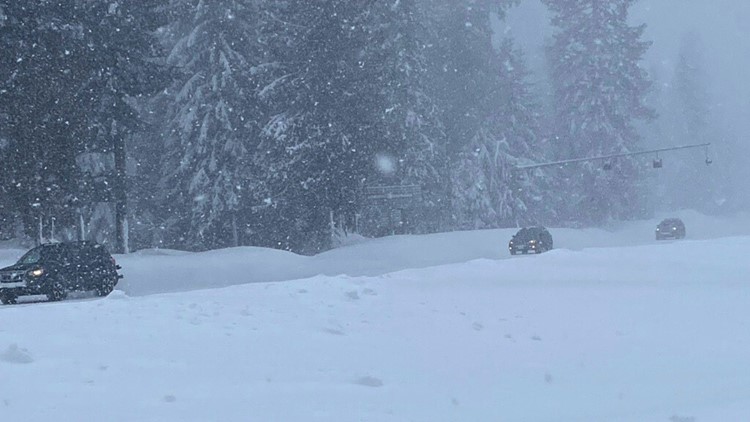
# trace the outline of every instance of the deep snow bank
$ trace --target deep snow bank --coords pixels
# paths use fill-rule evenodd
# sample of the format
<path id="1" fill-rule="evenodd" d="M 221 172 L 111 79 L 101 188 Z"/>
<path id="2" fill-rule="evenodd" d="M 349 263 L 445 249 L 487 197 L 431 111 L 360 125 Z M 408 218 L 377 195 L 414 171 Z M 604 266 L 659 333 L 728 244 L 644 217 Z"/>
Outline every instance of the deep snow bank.
<path id="1" fill-rule="evenodd" d="M 499 229 L 495 230 L 466 231 L 414 236 L 393 236 L 363 241 L 310 257 L 272 249 L 245 247 L 198 253 L 164 250 L 146 250 L 123 256 L 116 256 L 123 269 L 124 278 L 117 287 L 131 296 L 202 289 L 261 282 L 293 280 L 321 275 L 374 276 L 412 268 L 421 268 L 480 259 L 510 259 L 507 249 L 507 241 L 517 229 Z M 665 215 L 652 220 L 611 224 L 608 229 L 551 229 L 556 249 L 577 251 L 594 248 L 645 245 L 655 245 L 653 229 Z M 674 213 L 685 221 L 687 228 L 687 241 L 750 234 L 750 217 L 743 215 L 731 218 L 712 218 L 690 211 Z M 6 265 L 16 260 L 24 251 L 0 249 L 0 265 Z"/>
<path id="2" fill-rule="evenodd" d="M 386 421 L 545 421 L 745 421 L 750 419 L 750 334 L 748 330 L 750 285 L 744 276 L 750 273 L 750 236 L 629 246 L 555 250 L 545 254 L 511 259 L 483 258 L 422 268 L 405 268 L 375 276 L 318 276 L 281 283 L 254 283 L 217 289 L 131 297 L 118 290 L 105 299 L 0 306 L 0 414 L 7 420 L 41 421 L 68 420 L 143 421 Z M 144 284 L 176 286 L 180 277 L 196 285 L 218 268 L 227 275 L 232 267 L 249 268 L 261 261 L 278 270 L 277 279 L 298 270 L 285 267 L 299 256 L 244 247 L 196 255 L 176 252 L 134 254 L 126 265 Z M 428 244 L 411 237 L 376 240 L 374 245 L 389 245 L 428 264 L 430 255 L 445 260 L 442 249 L 431 254 L 411 248 Z M 320 261 L 332 265 L 345 255 L 374 267 L 393 269 L 367 255 L 378 249 L 334 250 Z M 482 245 L 468 233 L 428 236 L 436 244 L 442 237 L 467 236 L 468 246 Z"/>
<path id="3" fill-rule="evenodd" d="M 495 230 L 465 231 L 414 236 L 393 236 L 369 240 L 309 257 L 276 250 L 244 247 L 201 253 L 185 253 L 154 256 L 152 251 L 145 251 L 117 258 L 122 263 L 125 278 L 119 288 L 131 295 L 141 295 L 161 292 L 182 291 L 259 282 L 291 280 L 322 275 L 375 276 L 408 269 L 429 267 L 480 259 L 500 260 L 510 258 L 507 248 L 508 241 L 517 229 L 499 229 Z M 584 251 L 595 248 L 659 244 L 654 239 L 654 229 L 661 217 L 653 220 L 613 224 L 609 229 L 551 229 L 557 250 Z M 750 234 L 750 218 L 743 216 L 730 219 L 710 218 L 691 211 L 676 213 L 685 221 L 687 228 L 687 241 Z"/>

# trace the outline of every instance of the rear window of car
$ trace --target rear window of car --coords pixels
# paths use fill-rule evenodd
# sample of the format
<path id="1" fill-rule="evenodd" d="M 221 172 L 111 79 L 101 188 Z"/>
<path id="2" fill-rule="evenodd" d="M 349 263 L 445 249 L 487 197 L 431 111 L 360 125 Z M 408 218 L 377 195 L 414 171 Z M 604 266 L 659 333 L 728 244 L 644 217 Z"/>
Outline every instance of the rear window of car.
<path id="1" fill-rule="evenodd" d="M 83 257 L 87 260 L 95 260 L 99 261 L 105 259 L 108 255 L 107 251 L 99 245 L 87 244 L 83 246 L 81 253 Z"/>
<path id="2" fill-rule="evenodd" d="M 75 250 L 73 250 L 65 245 L 61 244 L 46 248 L 43 252 L 43 258 L 63 262 L 69 262 L 75 258 L 77 254 Z"/>
<path id="3" fill-rule="evenodd" d="M 545 231 L 544 229 L 540 228 L 530 228 L 529 231 L 528 235 L 534 237 L 538 237 L 542 235 Z"/>

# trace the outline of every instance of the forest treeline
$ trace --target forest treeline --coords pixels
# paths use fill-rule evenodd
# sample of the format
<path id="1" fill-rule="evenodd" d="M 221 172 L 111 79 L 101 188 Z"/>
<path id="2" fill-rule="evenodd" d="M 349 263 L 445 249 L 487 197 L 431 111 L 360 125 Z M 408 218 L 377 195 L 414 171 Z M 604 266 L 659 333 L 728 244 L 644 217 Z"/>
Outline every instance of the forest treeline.
<path id="1" fill-rule="evenodd" d="M 555 30 L 547 52 L 552 103 L 539 99 L 523 54 L 512 39 L 493 31 L 493 23 L 502 20 L 514 0 L 251 0 L 31 1 L 1 0 L 0 13 L 0 239 L 81 236 L 112 243 L 114 189 L 126 191 L 130 248 L 163 247 L 200 250 L 240 245 L 257 245 L 310 253 L 328 249 L 343 232 L 377 235 L 544 224 L 594 224 L 648 214 L 650 191 L 638 160 L 620 159 L 604 170 L 599 164 L 519 171 L 517 165 L 574 157 L 613 154 L 637 150 L 641 142 L 637 124 L 657 117 L 648 103 L 651 84 L 641 62 L 650 44 L 643 37 L 644 26 L 631 26 L 627 19 L 632 0 L 546 0 Z M 124 145 L 127 157 L 124 175 L 118 173 L 113 156 L 118 145 Z"/>

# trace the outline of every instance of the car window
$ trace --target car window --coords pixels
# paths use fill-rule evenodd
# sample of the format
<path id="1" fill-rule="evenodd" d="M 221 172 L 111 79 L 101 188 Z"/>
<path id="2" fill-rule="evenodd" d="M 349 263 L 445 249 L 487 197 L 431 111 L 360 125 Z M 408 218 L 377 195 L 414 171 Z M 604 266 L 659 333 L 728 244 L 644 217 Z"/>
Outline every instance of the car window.
<path id="1" fill-rule="evenodd" d="M 80 255 L 80 260 L 87 264 L 101 262 L 103 258 L 101 249 L 95 247 L 91 245 L 85 245 L 81 248 Z"/>
<path id="2" fill-rule="evenodd" d="M 83 245 L 74 244 L 67 248 L 67 253 L 69 257 L 70 262 L 79 265 L 82 263 L 88 262 L 92 257 L 90 251 L 90 249 Z"/>
<path id="3" fill-rule="evenodd" d="M 61 245 L 55 245 L 54 247 L 50 247 L 44 254 L 44 259 L 58 262 L 62 264 L 69 264 L 73 262 L 73 258 L 74 256 L 69 249 Z"/>
<path id="4" fill-rule="evenodd" d="M 42 254 L 41 253 L 41 248 L 34 248 L 25 254 L 19 259 L 18 264 L 22 264 L 26 265 L 38 263 L 41 259 Z"/>

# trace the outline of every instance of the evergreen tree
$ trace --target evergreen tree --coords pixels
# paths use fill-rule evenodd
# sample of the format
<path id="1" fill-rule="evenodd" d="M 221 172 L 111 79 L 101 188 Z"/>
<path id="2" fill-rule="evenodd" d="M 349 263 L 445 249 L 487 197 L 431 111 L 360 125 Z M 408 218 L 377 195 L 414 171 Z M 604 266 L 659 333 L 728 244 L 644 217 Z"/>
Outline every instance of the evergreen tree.
<path id="1" fill-rule="evenodd" d="M 510 193 L 519 189 L 512 186 L 508 148 L 518 140 L 504 139 L 504 131 L 508 130 L 503 114 L 510 112 L 511 92 L 505 92 L 511 87 L 502 85 L 518 75 L 511 75 L 503 67 L 508 60 L 515 60 L 509 56 L 508 44 L 504 46 L 505 51 L 498 51 L 493 44 L 494 35 L 490 17 L 503 18 L 505 11 L 516 1 L 473 0 L 468 2 L 431 2 L 430 9 L 434 40 L 431 58 L 431 83 L 448 139 L 447 151 L 451 161 L 451 207 L 456 223 L 461 227 L 471 228 L 504 225 L 513 220 L 513 208 L 520 205 L 508 205 L 515 200 Z M 516 129 L 523 124 L 518 121 Z"/>
<path id="2" fill-rule="evenodd" d="M 164 137 L 165 154 L 162 163 L 163 173 L 159 188 L 164 192 L 162 212 L 167 215 L 165 240 L 169 243 L 199 249 L 241 244 L 243 211 L 253 199 L 253 182 L 256 171 L 252 157 L 256 152 L 260 122 L 264 114 L 258 99 L 259 78 L 262 55 L 258 48 L 258 11 L 254 0 L 226 0 L 209 2 L 201 0 L 174 0 L 169 9 L 175 19 L 164 36 L 172 45 L 167 61 L 179 70 L 180 76 L 161 102 L 168 104 Z"/>
<path id="3" fill-rule="evenodd" d="M 540 170 L 530 173 L 515 171 L 513 167 L 542 157 L 538 149 L 541 144 L 538 106 L 532 97 L 530 83 L 526 81 L 529 75 L 521 52 L 515 49 L 511 40 L 506 38 L 502 43 L 498 52 L 500 65 L 497 71 L 495 87 L 490 96 L 492 106 L 482 121 L 486 122 L 461 154 L 456 169 L 456 182 L 457 212 L 462 226 L 468 228 L 509 227 L 536 223 L 549 218 L 550 204 L 542 200 L 541 187 L 549 183 L 544 172 Z"/>
<path id="4" fill-rule="evenodd" d="M 10 198 L 10 176 L 15 171 L 9 160 L 9 151 L 10 141 L 6 132 L 10 117 L 8 113 L 10 111 L 4 101 L 0 101 L 0 240 L 6 240 L 12 237 L 16 220 L 16 216 L 13 204 Z M 13 39 L 14 33 L 9 31 L 10 17 L 5 13 L 4 4 L 0 2 L 0 33 L 4 36 L 0 37 L 0 99 L 5 98 L 13 70 L 13 65 L 6 54 L 18 40 Z"/>
<path id="5" fill-rule="evenodd" d="M 372 121 L 376 122 L 376 137 L 370 140 L 374 145 L 373 154 L 370 158 L 372 171 L 368 178 L 368 184 L 405 185 L 418 185 L 422 192 L 421 201 L 404 222 L 410 231 L 423 232 L 446 228 L 449 207 L 449 171 L 446 150 L 446 138 L 439 111 L 428 87 L 428 72 L 427 49 L 429 31 L 425 24 L 426 18 L 415 0 L 394 0 L 375 3 L 368 22 L 370 43 L 366 54 L 369 61 L 376 63 L 373 81 L 378 86 L 377 103 L 370 111 Z M 382 160 L 389 160 L 387 169 L 382 168 Z"/>
<path id="6" fill-rule="evenodd" d="M 713 113 L 708 86 L 708 80 L 700 37 L 694 32 L 688 32 L 683 37 L 680 44 L 673 82 L 674 97 L 671 108 L 673 126 L 671 130 L 674 144 L 689 144 L 710 143 L 715 140 L 718 129 L 713 122 Z M 726 193 L 717 189 L 717 181 L 720 176 L 715 168 L 710 168 L 700 165 L 700 159 L 696 159 L 694 153 L 690 155 L 683 155 L 681 160 L 669 160 L 673 165 L 667 166 L 669 188 L 667 197 L 670 201 L 670 208 L 689 208 L 709 212 L 715 208 L 716 201 L 721 199 L 721 195 Z"/>
<path id="7" fill-rule="evenodd" d="M 366 176 L 372 149 L 370 136 L 375 124 L 371 119 L 377 91 L 371 79 L 375 63 L 362 54 L 368 44 L 366 20 L 370 11 L 370 1 L 323 0 L 319 2 L 289 1 L 286 31 L 282 39 L 292 41 L 280 47 L 279 54 L 283 72 L 269 97 L 275 113 L 264 130 L 264 142 L 260 151 L 266 176 L 263 181 L 266 203 L 262 218 L 265 227 L 274 226 L 279 232 L 269 234 L 275 247 L 306 252 L 315 252 L 331 247 L 332 219 L 354 214 L 361 185 Z"/>
<path id="8" fill-rule="evenodd" d="M 126 179 L 133 180 L 125 169 L 126 152 L 142 134 L 145 128 L 137 103 L 166 87 L 172 74 L 164 65 L 161 59 L 163 52 L 154 32 L 166 23 L 162 11 L 166 0 L 145 0 L 137 4 L 103 1 L 85 2 L 86 12 L 82 16 L 87 35 L 87 47 L 90 53 L 80 69 L 81 75 L 89 75 L 82 89 L 82 96 L 88 99 L 86 121 L 88 134 L 85 139 L 84 153 L 77 156 L 78 166 L 87 174 L 81 183 L 83 192 L 93 192 L 91 196 L 80 195 L 88 205 L 84 206 L 89 228 L 84 236 L 102 242 L 111 241 L 112 230 L 117 223 L 113 215 L 115 203 L 120 203 L 122 214 L 133 183 L 126 183 Z M 101 203 L 97 201 L 108 201 L 109 205 Z"/>
<path id="9" fill-rule="evenodd" d="M 487 123 L 487 102 L 491 100 L 491 92 L 496 92 L 497 74 L 499 66 L 498 56 L 492 44 L 493 30 L 491 23 L 491 15 L 502 18 L 509 7 L 518 2 L 514 0 L 472 0 L 457 2 L 446 2 L 440 0 L 427 3 L 432 35 L 430 62 L 431 82 L 449 143 L 448 153 L 454 157 L 466 148 L 468 144 Z"/>
<path id="10" fill-rule="evenodd" d="M 548 215 L 549 207 L 541 201 L 540 189 L 549 180 L 542 171 L 535 172 L 533 177 L 519 179 L 523 174 L 513 172 L 512 167 L 520 162 L 538 159 L 543 156 L 532 148 L 539 147 L 539 134 L 538 109 L 531 97 L 526 67 L 519 52 L 514 50 L 510 41 L 506 40 L 497 49 L 493 44 L 494 35 L 490 17 L 503 18 L 506 9 L 517 2 L 506 1 L 474 0 L 467 2 L 432 2 L 432 8 L 435 45 L 432 56 L 432 82 L 449 142 L 448 149 L 452 162 L 452 176 L 450 185 L 453 191 L 452 206 L 459 227 L 478 228 L 514 225 L 528 221 L 538 221 Z"/>
<path id="11" fill-rule="evenodd" d="M 157 67 L 150 61 L 155 43 L 149 41 L 147 20 L 143 19 L 153 2 L 141 4 L 131 12 L 123 6 L 102 1 L 50 2 L 0 2 L 5 17 L 2 29 L 4 43 L 0 68 L 6 71 L 0 90 L 6 111 L 8 148 L 6 152 L 12 167 L 7 175 L 16 214 L 22 217 L 27 234 L 34 237 L 39 221 L 68 230 L 61 237 L 75 237 L 79 214 L 88 189 L 79 162 L 81 153 L 97 148 L 105 152 L 112 149 L 109 137 L 116 131 L 121 137 L 133 130 L 135 118 L 129 99 L 149 89 Z"/>
<path id="12" fill-rule="evenodd" d="M 6 125 L 4 130 L 7 144 L 3 159 L 7 161 L 6 178 L 12 213 L 22 220 L 26 235 L 36 237 L 38 225 L 43 221 L 48 224 L 55 220 L 58 226 L 73 223 L 73 214 L 69 205 L 76 192 L 76 178 L 75 151 L 80 148 L 79 140 L 85 127 L 83 112 L 77 90 L 82 83 L 75 71 L 78 57 L 70 54 L 82 44 L 81 26 L 75 13 L 75 8 L 49 2 L 34 2 L 28 5 L 22 2 L 4 1 L 0 4 L 4 17 L 0 37 L 3 41 L 0 68 L 3 72 L 0 90 Z"/>
<path id="13" fill-rule="evenodd" d="M 653 118 L 653 113 L 644 104 L 644 99 L 650 83 L 639 63 L 651 43 L 641 40 L 645 25 L 632 27 L 627 24 L 628 10 L 635 0 L 542 0 L 553 13 L 552 23 L 556 30 L 549 52 L 556 103 L 556 136 L 560 139 L 559 153 L 562 158 L 595 156 L 631 152 L 638 146 L 639 138 L 634 126 L 634 120 Z M 571 167 L 568 179 L 571 184 L 568 218 L 585 222 L 599 222 L 611 218 L 627 218 L 638 214 L 641 205 L 640 176 L 637 162 L 631 159 L 618 159 L 601 167 L 600 161 Z"/>

